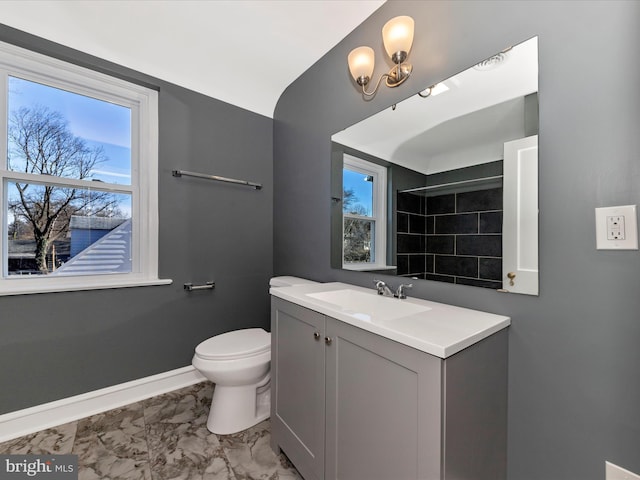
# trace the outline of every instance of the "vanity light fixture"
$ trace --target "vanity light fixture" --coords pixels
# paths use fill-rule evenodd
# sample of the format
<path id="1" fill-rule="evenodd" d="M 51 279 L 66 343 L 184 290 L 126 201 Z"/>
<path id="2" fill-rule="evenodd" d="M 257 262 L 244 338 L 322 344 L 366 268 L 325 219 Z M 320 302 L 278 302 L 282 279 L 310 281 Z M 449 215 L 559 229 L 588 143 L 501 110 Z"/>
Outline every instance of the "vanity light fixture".
<path id="1" fill-rule="evenodd" d="M 370 81 L 373 74 L 375 63 L 375 58 L 374 50 L 367 46 L 361 46 L 351 51 L 348 56 L 348 63 L 350 72 L 357 84 L 361 86 L 363 95 L 372 97 L 377 91 L 383 78 L 387 78 L 385 84 L 389 87 L 395 87 L 403 83 L 411 75 L 412 67 L 411 63 L 405 63 L 412 45 L 414 33 L 414 20 L 408 16 L 399 16 L 387 21 L 382 30 L 383 41 L 386 52 L 396 65 L 387 73 L 380 77 L 373 91 L 367 92 L 366 87 Z"/>

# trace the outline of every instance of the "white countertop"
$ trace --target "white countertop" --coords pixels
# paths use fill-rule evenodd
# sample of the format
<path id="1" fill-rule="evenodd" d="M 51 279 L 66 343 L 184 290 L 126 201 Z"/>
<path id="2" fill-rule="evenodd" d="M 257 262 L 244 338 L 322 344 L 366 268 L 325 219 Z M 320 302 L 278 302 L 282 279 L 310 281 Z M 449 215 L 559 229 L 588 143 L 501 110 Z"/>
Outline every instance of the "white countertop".
<path id="1" fill-rule="evenodd" d="M 446 358 L 510 325 L 509 317 L 414 298 L 400 299 L 378 296 L 376 290 L 335 282 L 285 287 L 270 288 L 270 294 L 283 299 L 416 349 L 441 358 Z M 342 299 L 351 305 L 338 304 Z M 365 295 L 372 295 L 370 299 Z"/>

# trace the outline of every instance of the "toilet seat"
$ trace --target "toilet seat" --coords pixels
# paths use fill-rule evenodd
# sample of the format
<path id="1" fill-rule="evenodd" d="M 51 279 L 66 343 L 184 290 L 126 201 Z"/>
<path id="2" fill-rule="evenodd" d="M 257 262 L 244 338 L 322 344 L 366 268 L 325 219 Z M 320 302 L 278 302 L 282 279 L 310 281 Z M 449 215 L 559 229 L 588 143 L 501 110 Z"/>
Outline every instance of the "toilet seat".
<path id="1" fill-rule="evenodd" d="M 270 351 L 271 345 L 271 338 L 269 333 L 260 328 L 252 328 L 232 331 L 212 337 L 200 343 L 196 348 L 195 352 L 198 357 L 209 360 L 233 360 L 256 356 Z"/>

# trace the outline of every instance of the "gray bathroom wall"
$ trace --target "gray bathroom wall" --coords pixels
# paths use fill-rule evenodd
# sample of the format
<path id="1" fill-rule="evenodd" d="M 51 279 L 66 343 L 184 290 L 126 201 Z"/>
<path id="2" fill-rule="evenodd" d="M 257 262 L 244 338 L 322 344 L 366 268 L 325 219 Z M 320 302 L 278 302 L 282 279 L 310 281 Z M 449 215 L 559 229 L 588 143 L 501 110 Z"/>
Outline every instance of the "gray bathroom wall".
<path id="1" fill-rule="evenodd" d="M 637 48 L 640 43 L 640 1 L 553 1 L 389 1 L 292 84 L 280 98 L 274 117 L 274 273 L 297 275 L 321 281 L 343 281 L 372 288 L 373 275 L 330 268 L 330 135 L 432 84 L 461 71 L 496 52 L 534 36 L 539 37 L 540 193 L 540 296 L 501 294 L 492 290 L 427 281 L 416 281 L 409 295 L 510 316 L 508 478 L 512 480 L 603 480 L 605 459 L 640 474 L 640 289 L 640 253 L 636 251 L 596 251 L 594 207 L 640 204 L 640 61 Z M 402 13 L 415 17 L 416 33 L 410 59 L 414 66 L 413 75 L 398 89 L 383 88 L 371 101 L 364 101 L 349 76 L 346 59 L 351 48 L 370 44 L 377 52 L 376 76 L 388 68 L 381 44 L 381 28 L 387 20 Z M 392 286 L 399 280 L 387 277 Z"/>
<path id="2" fill-rule="evenodd" d="M 196 344 L 212 335 L 243 327 L 269 327 L 268 281 L 272 273 L 272 197 L 273 191 L 272 120 L 211 98 L 26 34 L 0 25 L 1 40 L 159 88 L 159 222 L 159 277 L 173 279 L 173 285 L 0 297 L 0 414 L 189 365 Z M 256 181 L 265 185 L 261 190 L 185 177 L 177 179 L 170 174 L 174 168 Z M 187 293 L 183 288 L 184 282 L 203 283 L 210 280 L 217 282 L 215 290 Z"/>

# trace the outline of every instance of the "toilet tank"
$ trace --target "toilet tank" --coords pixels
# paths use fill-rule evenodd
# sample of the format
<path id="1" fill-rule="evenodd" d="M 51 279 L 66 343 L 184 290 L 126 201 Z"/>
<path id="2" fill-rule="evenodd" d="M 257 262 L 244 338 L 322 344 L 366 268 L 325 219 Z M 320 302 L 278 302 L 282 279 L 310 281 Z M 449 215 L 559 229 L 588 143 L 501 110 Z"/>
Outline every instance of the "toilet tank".
<path id="1" fill-rule="evenodd" d="M 304 285 L 311 284 L 315 284 L 319 282 L 317 282 L 297 277 L 291 276 L 278 276 L 270 279 L 269 283 L 270 287 L 282 287 Z"/>

